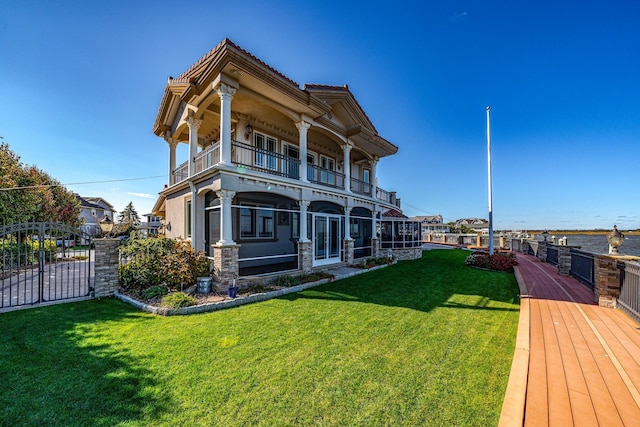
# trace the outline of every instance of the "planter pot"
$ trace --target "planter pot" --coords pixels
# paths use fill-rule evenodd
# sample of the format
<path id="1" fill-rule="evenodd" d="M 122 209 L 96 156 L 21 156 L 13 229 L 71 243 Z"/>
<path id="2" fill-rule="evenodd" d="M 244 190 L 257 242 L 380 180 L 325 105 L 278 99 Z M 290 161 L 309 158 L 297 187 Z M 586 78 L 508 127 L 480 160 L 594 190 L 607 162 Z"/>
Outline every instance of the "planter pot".
<path id="1" fill-rule="evenodd" d="M 238 289 L 239 289 L 238 286 L 229 286 L 228 289 L 228 296 L 231 298 L 235 298 L 237 297 Z"/>
<path id="2" fill-rule="evenodd" d="M 198 277 L 197 280 L 197 292 L 200 293 L 208 293 L 211 291 L 212 279 L 211 277 Z"/>

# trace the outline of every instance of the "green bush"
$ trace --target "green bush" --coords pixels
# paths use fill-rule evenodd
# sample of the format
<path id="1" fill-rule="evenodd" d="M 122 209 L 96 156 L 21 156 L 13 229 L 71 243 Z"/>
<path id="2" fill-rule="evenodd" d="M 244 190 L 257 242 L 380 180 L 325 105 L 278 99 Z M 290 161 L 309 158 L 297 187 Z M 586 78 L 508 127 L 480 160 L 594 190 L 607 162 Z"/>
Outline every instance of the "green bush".
<path id="1" fill-rule="evenodd" d="M 191 306 L 197 303 L 196 299 L 182 292 L 176 292 L 167 295 L 163 297 L 161 304 L 162 307 L 177 309 L 179 308 Z"/>
<path id="2" fill-rule="evenodd" d="M 281 275 L 274 279 L 272 283 L 273 285 L 281 287 L 290 287 L 298 285 L 300 282 L 299 278 L 289 275 Z"/>
<path id="3" fill-rule="evenodd" d="M 142 297 L 147 300 L 158 297 L 166 295 L 168 293 L 168 289 L 166 288 L 167 287 L 154 285 L 142 291 Z"/>
<path id="4" fill-rule="evenodd" d="M 508 252 L 495 252 L 492 256 L 489 252 L 483 251 L 475 251 L 466 258 L 465 263 L 466 265 L 498 271 L 513 271 L 513 267 L 518 264 L 515 254 Z"/>
<path id="5" fill-rule="evenodd" d="M 174 250 L 175 241 L 171 239 L 160 238 L 156 239 L 150 239 L 134 238 L 126 241 L 120 246 L 120 256 L 121 262 L 119 268 L 119 281 L 125 290 L 130 291 L 139 291 L 148 287 L 162 284 L 165 279 L 161 273 L 160 268 L 163 258 Z"/>

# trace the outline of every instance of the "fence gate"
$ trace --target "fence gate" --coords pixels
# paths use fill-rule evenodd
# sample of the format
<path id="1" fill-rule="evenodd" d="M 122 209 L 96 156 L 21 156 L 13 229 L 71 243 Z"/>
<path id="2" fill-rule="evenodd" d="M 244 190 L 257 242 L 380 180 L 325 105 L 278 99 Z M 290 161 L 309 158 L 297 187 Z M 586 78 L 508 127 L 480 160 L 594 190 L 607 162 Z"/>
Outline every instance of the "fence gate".
<path id="1" fill-rule="evenodd" d="M 93 255 L 91 236 L 77 228 L 63 223 L 51 222 L 22 222 L 0 227 L 0 310 L 15 307 L 45 303 L 62 300 L 93 298 L 93 271 Z"/>

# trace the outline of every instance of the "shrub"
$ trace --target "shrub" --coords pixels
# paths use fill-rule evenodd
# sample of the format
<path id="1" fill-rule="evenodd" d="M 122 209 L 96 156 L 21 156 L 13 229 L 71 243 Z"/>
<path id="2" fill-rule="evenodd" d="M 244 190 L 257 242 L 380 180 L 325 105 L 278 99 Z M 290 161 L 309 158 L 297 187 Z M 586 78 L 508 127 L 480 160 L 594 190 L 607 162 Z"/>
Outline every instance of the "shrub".
<path id="1" fill-rule="evenodd" d="M 164 296 L 161 302 L 161 306 L 164 307 L 176 309 L 191 306 L 197 303 L 196 299 L 182 292 L 176 292 Z"/>
<path id="2" fill-rule="evenodd" d="M 518 264 L 515 254 L 508 252 L 496 252 L 492 255 L 485 251 L 475 251 L 466 258 L 465 263 L 466 265 L 500 271 L 513 271 L 513 267 Z"/>
<path id="3" fill-rule="evenodd" d="M 181 290 L 196 283 L 196 277 L 210 277 L 210 262 L 203 252 L 197 252 L 191 248 L 190 244 L 186 242 L 178 242 L 172 239 L 162 238 L 137 238 L 134 233 L 132 238 L 126 241 L 120 248 L 121 263 L 119 267 L 119 280 L 124 289 L 128 291 L 140 292 L 145 289 L 152 286 L 165 285 L 170 289 Z"/>
<path id="4" fill-rule="evenodd" d="M 289 275 L 281 275 L 283 276 L 279 276 L 273 280 L 272 284 L 276 286 L 283 287 L 290 287 L 298 285 L 300 282 L 299 278 Z"/>
<path id="5" fill-rule="evenodd" d="M 319 272 L 315 272 L 298 276 L 299 283 L 306 283 L 318 281 L 324 279 L 331 279 L 335 278 L 335 276 L 331 274 L 321 271 L 317 271 Z"/>
<path id="6" fill-rule="evenodd" d="M 159 286 L 155 285 L 145 289 L 142 293 L 142 297 L 147 300 L 158 297 L 166 295 L 168 292 L 167 288 L 163 286 Z"/>
<path id="7" fill-rule="evenodd" d="M 120 284 L 128 291 L 140 291 L 147 287 L 161 284 L 164 280 L 159 268 L 163 258 L 167 254 L 172 252 L 175 244 L 175 240 L 162 238 L 152 239 L 133 238 L 124 242 L 119 248 L 121 261 L 118 272 Z"/>

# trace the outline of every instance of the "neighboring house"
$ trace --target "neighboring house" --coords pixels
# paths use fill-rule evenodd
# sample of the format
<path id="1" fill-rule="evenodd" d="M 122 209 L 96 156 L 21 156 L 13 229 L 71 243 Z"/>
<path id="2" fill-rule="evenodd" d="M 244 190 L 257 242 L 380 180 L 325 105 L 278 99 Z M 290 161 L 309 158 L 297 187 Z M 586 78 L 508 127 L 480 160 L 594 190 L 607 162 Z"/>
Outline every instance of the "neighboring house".
<path id="1" fill-rule="evenodd" d="M 81 226 L 81 230 L 84 232 L 93 236 L 101 232 L 99 222 L 105 215 L 113 220 L 114 213 L 115 211 L 113 206 L 105 200 L 99 197 L 85 197 L 75 194 L 77 199 L 80 204 L 80 219 L 85 221 Z"/>
<path id="2" fill-rule="evenodd" d="M 153 215 L 164 218 L 167 237 L 188 239 L 194 248 L 204 251 L 213 258 L 218 277 L 222 282 L 240 276 L 290 270 L 308 271 L 315 267 L 354 262 L 356 258 L 377 256 L 381 245 L 375 231 L 379 230 L 383 212 L 401 207 L 395 193 L 377 187 L 376 170 L 380 158 L 395 154 L 398 148 L 380 135 L 347 86 L 299 85 L 229 40 L 225 40 L 177 77 L 168 79 L 153 128 L 154 133 L 164 139 L 168 147 L 169 180 L 152 210 Z M 178 164 L 178 144 L 183 144 L 186 161 Z M 417 247 L 420 243 L 403 239 L 403 247 Z M 394 218 L 404 224 L 408 219 Z"/>
<path id="3" fill-rule="evenodd" d="M 140 224 L 136 228 L 141 236 L 159 236 L 162 225 L 162 219 L 160 216 L 156 216 L 152 214 L 144 214 L 145 221 Z"/>
<path id="4" fill-rule="evenodd" d="M 454 223 L 457 228 L 464 226 L 468 228 L 477 233 L 488 234 L 489 230 L 489 224 L 488 220 L 477 218 L 466 218 L 462 219 L 459 219 Z"/>
<path id="5" fill-rule="evenodd" d="M 443 217 L 440 215 L 435 215 L 433 216 L 418 216 L 411 218 L 414 221 L 418 221 L 421 225 L 421 232 L 423 240 L 427 240 L 427 236 L 445 233 L 449 233 L 450 229 L 448 225 L 443 223 Z"/>

